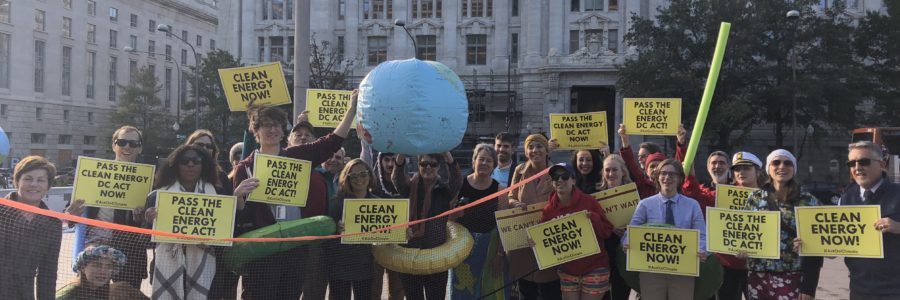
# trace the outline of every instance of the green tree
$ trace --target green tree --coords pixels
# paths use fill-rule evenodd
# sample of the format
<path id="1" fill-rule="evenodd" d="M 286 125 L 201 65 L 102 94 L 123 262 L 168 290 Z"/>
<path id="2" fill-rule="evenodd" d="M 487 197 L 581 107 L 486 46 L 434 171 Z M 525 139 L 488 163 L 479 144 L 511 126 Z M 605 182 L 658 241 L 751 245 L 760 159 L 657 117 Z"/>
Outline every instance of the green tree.
<path id="1" fill-rule="evenodd" d="M 747 137 L 752 126 L 767 123 L 773 125 L 776 147 L 783 147 L 786 132 L 792 122 L 792 97 L 797 97 L 798 127 L 805 128 L 809 124 L 828 124 L 833 129 L 842 129 L 853 125 L 856 105 L 862 98 L 850 96 L 863 85 L 856 79 L 862 64 L 851 54 L 852 27 L 841 15 L 840 5 L 819 15 L 814 10 L 815 0 L 778 1 L 728 0 L 724 1 L 674 0 L 661 10 L 655 20 L 632 16 L 633 25 L 625 37 L 627 45 L 636 50 L 637 56 L 626 62 L 620 71 L 619 87 L 627 97 L 677 97 L 683 99 L 683 119 L 689 124 L 695 117 L 704 88 L 721 21 L 732 23 L 724 59 L 703 136 L 717 149 L 730 151 Z M 791 9 L 798 9 L 803 17 L 797 21 L 788 20 L 784 14 Z M 797 79 L 793 81 L 790 54 L 797 52 Z"/>
<path id="2" fill-rule="evenodd" d="M 861 126 L 899 126 L 896 117 L 900 112 L 900 16 L 900 1 L 885 1 L 887 15 L 876 12 L 870 12 L 859 22 L 856 43 L 858 54 L 868 62 L 866 70 L 873 74 L 874 92 L 873 98 L 874 108 L 871 114 Z"/>
<path id="3" fill-rule="evenodd" d="M 344 56 L 337 47 L 332 47 L 328 41 L 318 41 L 312 36 L 310 46 L 310 79 L 309 84 L 310 88 L 321 89 L 325 89 L 348 90 L 356 87 L 350 84 L 349 78 L 352 73 L 352 68 L 356 62 L 356 58 L 349 58 Z M 360 143 L 354 131 L 351 131 L 344 143 L 344 147 L 349 157 L 359 157 L 360 148 Z M 323 136 L 331 132 L 333 128 L 316 128 L 314 133 L 318 136 Z"/>
<path id="4" fill-rule="evenodd" d="M 199 68 L 195 66 L 190 67 L 190 73 L 185 77 L 192 86 L 199 80 L 199 89 L 193 88 L 189 97 L 182 107 L 182 112 L 187 112 L 182 121 L 182 134 L 189 134 L 195 129 L 193 125 L 196 117 L 196 92 L 200 92 L 200 126 L 213 132 L 220 147 L 224 149 L 234 143 L 242 140 L 244 130 L 246 129 L 247 120 L 245 112 L 234 112 L 230 111 L 218 73 L 218 69 L 240 67 L 241 65 L 238 59 L 226 51 L 219 49 L 208 53 L 201 59 Z"/>
<path id="5" fill-rule="evenodd" d="M 175 132 L 172 131 L 171 126 L 175 120 L 168 112 L 168 108 L 164 107 L 158 96 L 161 88 L 154 73 L 150 69 L 145 67 L 137 71 L 134 75 L 134 81 L 127 86 L 119 86 L 122 92 L 118 99 L 117 108 L 110 116 L 110 120 L 113 130 L 124 125 L 131 125 L 139 128 L 142 132 L 144 143 L 142 156 L 146 158 L 152 158 L 166 155 L 175 144 Z"/>

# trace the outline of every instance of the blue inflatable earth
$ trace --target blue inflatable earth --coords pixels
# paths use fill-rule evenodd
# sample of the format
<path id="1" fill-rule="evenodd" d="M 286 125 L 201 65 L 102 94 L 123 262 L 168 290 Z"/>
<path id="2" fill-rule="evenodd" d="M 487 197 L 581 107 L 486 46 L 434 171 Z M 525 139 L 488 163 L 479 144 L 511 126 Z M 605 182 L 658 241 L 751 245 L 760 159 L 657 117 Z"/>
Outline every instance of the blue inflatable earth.
<path id="1" fill-rule="evenodd" d="M 451 150 L 459 144 L 467 128 L 468 112 L 468 104 L 463 83 L 457 75 L 446 66 L 438 62 L 409 59 L 384 62 L 368 73 L 359 85 L 358 116 L 358 132 L 365 141 L 378 151 L 415 155 L 445 152 Z"/>

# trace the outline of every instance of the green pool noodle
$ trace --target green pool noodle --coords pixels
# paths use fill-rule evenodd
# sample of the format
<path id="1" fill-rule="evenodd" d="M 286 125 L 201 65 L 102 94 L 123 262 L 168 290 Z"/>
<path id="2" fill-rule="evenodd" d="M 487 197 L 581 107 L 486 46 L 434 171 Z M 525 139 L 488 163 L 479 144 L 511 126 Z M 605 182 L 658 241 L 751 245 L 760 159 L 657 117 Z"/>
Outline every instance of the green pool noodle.
<path id="1" fill-rule="evenodd" d="M 722 22 L 720 28 L 715 50 L 702 98 L 700 106 L 692 132 L 684 162 L 684 168 L 686 173 L 690 173 L 703 131 L 719 74 L 730 30 L 731 24 L 727 22 Z"/>
<path id="2" fill-rule="evenodd" d="M 287 238 L 309 236 L 324 236 L 334 234 L 337 230 L 337 226 L 333 219 L 327 216 L 317 216 L 296 220 L 280 222 L 242 234 L 238 238 Z M 249 263 L 265 257 L 301 246 L 320 242 L 318 241 L 287 241 L 285 242 L 236 242 L 225 253 L 225 261 L 228 269 L 237 274 L 244 274 L 244 267 Z"/>

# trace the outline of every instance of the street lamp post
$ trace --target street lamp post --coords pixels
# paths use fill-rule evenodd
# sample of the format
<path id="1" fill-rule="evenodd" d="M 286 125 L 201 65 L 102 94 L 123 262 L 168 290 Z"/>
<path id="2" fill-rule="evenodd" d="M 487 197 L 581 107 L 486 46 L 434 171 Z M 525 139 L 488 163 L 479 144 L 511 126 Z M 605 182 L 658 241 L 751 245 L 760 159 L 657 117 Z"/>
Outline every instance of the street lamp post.
<path id="1" fill-rule="evenodd" d="M 418 48 L 415 39 L 411 34 L 407 28 L 404 26 L 406 25 L 404 20 L 399 19 L 395 19 L 394 24 L 396 26 L 403 28 L 403 29 L 411 40 L 414 47 L 414 54 L 416 59 L 420 59 L 418 52 Z"/>
<path id="2" fill-rule="evenodd" d="M 195 59 L 195 64 L 197 68 L 198 74 L 200 70 L 200 61 L 192 44 L 187 41 L 181 37 L 171 32 L 171 26 L 164 24 L 158 24 L 156 30 L 167 33 L 168 36 L 173 36 L 177 39 L 188 45 Z M 201 76 L 197 75 L 195 81 L 195 113 L 196 111 L 195 120 L 195 130 L 200 128 L 200 77 Z"/>
<path id="3" fill-rule="evenodd" d="M 792 83 L 793 87 L 792 96 L 792 123 L 793 143 L 794 151 L 798 151 L 798 140 L 797 117 L 797 108 L 796 83 L 797 79 L 796 72 L 796 63 L 797 55 L 795 46 L 796 40 L 796 30 L 792 30 L 792 42 L 790 51 L 791 53 L 791 59 Z M 786 13 L 786 18 L 794 23 L 798 21 L 800 17 L 799 11 L 795 10 L 791 10 Z"/>
<path id="4" fill-rule="evenodd" d="M 169 60 L 173 62 L 176 66 L 176 68 L 181 77 L 183 74 L 181 71 L 179 63 L 175 59 L 175 58 L 170 55 L 137 50 L 129 46 L 125 46 L 123 50 L 130 53 L 142 53 L 156 55 L 160 55 L 164 56 Z M 179 125 L 180 117 L 180 105 L 176 105 L 176 120 L 172 127 L 173 130 L 177 132 L 180 128 L 180 123 Z"/>

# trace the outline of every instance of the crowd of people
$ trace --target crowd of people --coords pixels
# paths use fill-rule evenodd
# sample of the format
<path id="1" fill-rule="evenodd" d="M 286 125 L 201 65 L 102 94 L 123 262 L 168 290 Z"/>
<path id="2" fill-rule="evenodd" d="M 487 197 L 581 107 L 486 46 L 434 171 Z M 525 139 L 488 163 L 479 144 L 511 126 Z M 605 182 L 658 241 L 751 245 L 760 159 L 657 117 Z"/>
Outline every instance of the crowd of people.
<path id="1" fill-rule="evenodd" d="M 747 199 L 747 211 L 781 211 L 780 259 L 749 258 L 744 252 L 737 255 L 716 254 L 723 267 L 722 284 L 715 299 L 814 299 L 823 257 L 799 257 L 794 207 L 824 205 L 810 194 L 802 192 L 796 178 L 797 160 L 791 152 L 779 149 L 767 154 L 764 162 L 751 152 L 712 152 L 705 163 L 712 182 L 701 185 L 692 170 L 682 169 L 686 130 L 679 128 L 675 157 L 668 159 L 658 144 L 642 143 L 635 157 L 624 125 L 618 131 L 622 146 L 616 154 L 607 147 L 575 151 L 569 163 L 553 164 L 548 156 L 559 144 L 538 133 L 524 138 L 524 162 L 517 161 L 517 137 L 508 133 L 498 133 L 493 144 L 477 144 L 471 158 L 472 174 L 462 174 L 458 159 L 447 153 L 412 156 L 376 151 L 364 146 L 358 158 L 350 159 L 342 147 L 356 113 L 356 92 L 343 120 L 331 133 L 318 138 L 303 113 L 294 122 L 278 107 L 252 106 L 248 109 L 250 142 L 233 145 L 227 155 L 234 168 L 227 173 L 217 163 L 220 150 L 211 131 L 199 129 L 173 151 L 155 175 L 154 188 L 143 208 L 124 210 L 84 206 L 85 199 L 74 199 L 65 213 L 127 226 L 150 228 L 157 215 L 155 193 L 165 191 L 234 195 L 236 200 L 234 236 L 287 220 L 327 215 L 339 223 L 337 234 L 343 232 L 343 199 L 398 198 L 410 200 L 410 221 L 427 220 L 407 228 L 407 248 L 432 249 L 448 240 L 447 221 L 454 220 L 466 228 L 475 240 L 472 252 L 462 264 L 446 272 L 422 275 L 384 269 L 374 260 L 372 245 L 342 244 L 337 239 L 309 244 L 254 261 L 239 275 L 229 271 L 224 260 L 227 247 L 151 242 L 147 235 L 78 224 L 73 269 L 75 280 L 56 291 L 62 221 L 0 205 L 0 299 L 301 299 L 381 299 L 386 284 L 389 299 L 628 299 L 632 291 L 615 261 L 620 248 L 629 248 L 627 228 L 616 228 L 591 194 L 634 182 L 641 198 L 630 225 L 661 224 L 671 227 L 697 229 L 701 234 L 698 258 L 705 261 L 705 208 L 715 205 L 715 185 L 722 184 L 759 188 Z M 854 182 L 847 188 L 838 205 L 880 204 L 883 217 L 868 222 L 884 233 L 884 259 L 848 258 L 851 299 L 900 299 L 900 276 L 889 276 L 900 264 L 900 186 L 885 179 L 885 154 L 880 146 L 867 141 L 850 144 L 847 164 Z M 532 249 L 503 250 L 494 212 L 542 203 L 541 222 L 585 210 L 603 252 L 540 271 Z M 319 167 L 311 172 L 307 206 L 301 208 L 247 201 L 248 195 L 262 184 L 252 173 L 255 154 L 259 153 L 306 160 Z M 47 159 L 30 155 L 16 165 L 13 176 L 16 190 L 5 198 L 47 210 L 42 200 L 53 184 L 56 169 Z M 695 290 L 693 277 L 642 272 L 639 276 L 641 299 L 693 299 Z M 135 162 L 145 142 L 139 129 L 125 125 L 113 133 L 111 142 L 116 161 Z M 447 216 L 435 217 L 508 188 L 515 185 L 507 194 Z M 140 290 L 146 279 L 152 282 L 152 293 L 146 296 Z M 295 123 L 286 137 L 284 129 L 290 122 Z M 147 249 L 152 249 L 154 261 L 148 261 Z"/>

